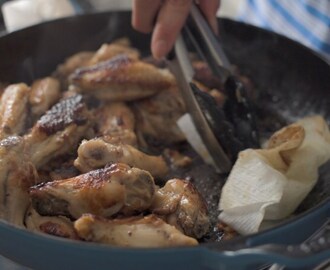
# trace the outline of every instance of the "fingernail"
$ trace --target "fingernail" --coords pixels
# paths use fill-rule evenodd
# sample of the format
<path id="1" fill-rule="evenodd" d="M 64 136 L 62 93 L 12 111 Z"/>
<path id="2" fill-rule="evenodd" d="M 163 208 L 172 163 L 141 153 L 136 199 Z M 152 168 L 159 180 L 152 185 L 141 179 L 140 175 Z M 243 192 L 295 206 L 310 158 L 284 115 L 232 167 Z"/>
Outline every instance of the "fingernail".
<path id="1" fill-rule="evenodd" d="M 160 59 L 164 57 L 165 57 L 168 52 L 168 44 L 166 40 L 158 40 L 155 44 L 152 49 L 152 53 L 153 55 L 156 59 Z"/>

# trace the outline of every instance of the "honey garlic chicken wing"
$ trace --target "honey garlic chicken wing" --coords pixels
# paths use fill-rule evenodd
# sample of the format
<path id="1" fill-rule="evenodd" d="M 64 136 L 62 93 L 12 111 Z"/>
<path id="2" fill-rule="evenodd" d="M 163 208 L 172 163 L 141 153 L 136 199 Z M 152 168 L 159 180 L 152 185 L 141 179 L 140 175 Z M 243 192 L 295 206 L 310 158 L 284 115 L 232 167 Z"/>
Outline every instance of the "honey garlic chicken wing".
<path id="1" fill-rule="evenodd" d="M 96 112 L 95 116 L 97 125 L 98 135 L 101 136 L 106 136 L 106 140 L 110 142 L 117 143 L 122 143 L 136 146 L 137 142 L 136 136 L 134 132 L 135 122 L 135 118 L 133 113 L 129 107 L 125 103 L 121 102 L 112 102 L 103 104 Z"/>
<path id="2" fill-rule="evenodd" d="M 137 122 L 136 127 L 137 133 L 142 133 L 142 135 L 153 138 L 166 143 L 174 143 L 184 141 L 185 137 L 177 125 L 177 120 L 186 112 L 184 102 L 178 90 L 177 86 L 174 86 L 160 92 L 153 96 L 145 99 L 134 102 L 134 110 L 135 108 Z"/>
<path id="3" fill-rule="evenodd" d="M 41 79 L 36 81 L 32 84 L 30 93 L 29 100 L 31 107 L 31 111 L 34 117 L 34 118 L 38 118 L 42 115 L 53 105 L 60 99 L 61 95 L 60 83 L 57 79 L 49 77 L 45 77 L 47 78 Z"/>
<path id="4" fill-rule="evenodd" d="M 196 239 L 186 236 L 174 227 L 166 223 L 161 219 L 154 215 L 150 215 L 145 217 L 132 217 L 121 219 L 108 220 L 87 214 L 84 215 L 75 222 L 74 226 L 79 236 L 84 240 L 114 245 L 124 247 L 137 247 L 141 248 L 158 247 L 189 246 L 199 245 Z"/>
<path id="5" fill-rule="evenodd" d="M 97 138 L 91 140 L 82 142 L 78 149 L 78 157 L 75 161 L 74 164 L 80 171 L 85 172 L 94 169 L 103 167 L 107 164 L 116 163 L 118 162 L 127 164 L 133 167 L 136 167 L 148 171 L 154 177 L 164 177 L 168 172 L 168 167 L 164 159 L 160 156 L 151 156 L 144 153 L 140 151 L 132 146 L 125 144 L 113 144 L 103 140 L 103 138 Z"/>
<path id="6" fill-rule="evenodd" d="M 206 204 L 203 198 L 193 185 L 193 184 L 187 181 L 178 179 L 172 179 L 167 182 L 164 187 L 160 189 L 156 192 L 154 201 L 151 207 L 153 213 L 164 217 L 165 221 L 182 231 L 187 235 L 199 239 L 209 231 L 210 225 Z"/>
<path id="7" fill-rule="evenodd" d="M 9 136 L 14 135 L 21 135 L 26 129 L 29 116 L 28 111 L 29 107 L 28 101 L 30 89 L 26 84 L 20 83 L 22 84 L 17 84 L 9 85 L 5 90 L 1 97 L 0 104 L 0 139 L 3 139 Z"/>
<path id="8" fill-rule="evenodd" d="M 26 143 L 29 146 L 28 151 L 30 153 L 32 162 L 38 169 L 44 165 L 49 161 L 57 157 L 71 152 L 78 144 L 91 125 L 91 115 L 83 98 L 81 95 L 74 95 L 57 103 L 48 111 L 40 119 L 35 125 L 30 133 L 25 136 Z"/>
<path id="9" fill-rule="evenodd" d="M 31 206 L 26 215 L 24 223 L 27 229 L 36 232 L 46 233 L 47 234 L 60 237 L 72 239 L 79 239 L 79 238 L 74 228 L 73 223 L 70 219 L 62 216 L 42 216 L 37 213 Z"/>
<path id="10" fill-rule="evenodd" d="M 175 81 L 175 80 L 172 74 L 166 70 L 159 69 L 151 65 L 135 59 L 130 58 L 125 55 L 119 55 L 110 60 L 99 63 L 93 66 L 78 69 L 70 76 L 70 80 L 73 85 L 80 87 L 83 92 L 93 95 L 101 100 L 116 101 L 129 101 L 147 97 L 155 94 L 171 86 Z"/>
<path id="11" fill-rule="evenodd" d="M 150 207 L 154 196 L 155 190 L 154 180 L 148 172 L 135 168 L 131 168 L 125 164 L 114 164 L 106 168 L 97 170 L 71 178 L 63 180 L 58 180 L 42 184 L 35 186 L 30 189 L 30 194 L 33 206 L 39 214 L 43 215 L 54 216 L 61 215 L 76 219 L 86 212 L 105 217 L 110 217 L 118 213 L 128 215 L 144 211 Z"/>
<path id="12" fill-rule="evenodd" d="M 36 171 L 25 153 L 25 145 L 24 140 L 20 137 L 12 136 L 0 141 L 0 218 L 1 218 L 11 223 L 19 226 L 23 226 L 24 217 L 30 202 L 28 191 L 29 187 L 38 183 L 38 176 Z"/>

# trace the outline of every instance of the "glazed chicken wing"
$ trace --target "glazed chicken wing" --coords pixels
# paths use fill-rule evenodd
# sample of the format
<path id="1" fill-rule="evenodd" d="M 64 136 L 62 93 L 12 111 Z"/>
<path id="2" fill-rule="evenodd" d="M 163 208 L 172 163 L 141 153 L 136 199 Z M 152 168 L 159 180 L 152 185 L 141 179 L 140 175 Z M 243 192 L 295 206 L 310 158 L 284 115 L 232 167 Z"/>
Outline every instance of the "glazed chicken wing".
<path id="1" fill-rule="evenodd" d="M 36 81 L 32 84 L 30 93 L 29 100 L 31 107 L 31 111 L 35 119 L 39 118 L 42 115 L 53 105 L 60 99 L 61 95 L 60 83 L 57 79 L 49 77 L 45 77 L 47 78 L 41 79 Z"/>
<path id="2" fill-rule="evenodd" d="M 161 219 L 154 215 L 150 215 L 145 217 L 133 217 L 121 219 L 108 220 L 90 215 L 86 214 L 75 222 L 74 226 L 79 236 L 80 236 L 83 240 L 108 244 L 125 247 L 138 247 L 142 248 L 159 247 L 188 246 L 193 246 L 198 245 L 198 242 L 193 238 L 186 236 L 174 227 L 166 223 Z"/>
<path id="3" fill-rule="evenodd" d="M 0 104 L 0 139 L 3 139 L 9 136 L 14 135 L 21 135 L 26 129 L 29 116 L 28 112 L 29 106 L 28 102 L 30 89 L 26 84 L 20 83 L 22 84 L 17 84 L 9 85 L 5 90 L 1 97 Z"/>
<path id="4" fill-rule="evenodd" d="M 72 178 L 45 183 L 35 186 L 30 189 L 30 194 L 34 208 L 42 215 L 54 216 L 61 215 L 76 219 L 86 212 L 105 217 L 110 217 L 117 213 L 127 215 L 141 212 L 150 207 L 155 193 L 155 186 L 152 176 L 146 171 L 135 168 L 131 168 L 125 164 L 114 164 L 108 167 L 77 176 Z"/>
<path id="5" fill-rule="evenodd" d="M 74 85 L 79 87 L 84 92 L 93 95 L 101 100 L 116 101 L 129 101 L 151 96 L 169 87 L 175 83 L 175 80 L 172 74 L 166 70 L 159 69 L 151 65 L 124 55 L 119 55 L 110 60 L 99 63 L 93 66 L 77 69 L 70 77 L 70 82 Z"/>
<path id="6" fill-rule="evenodd" d="M 30 202 L 28 191 L 29 187 L 36 184 L 38 181 L 38 176 L 36 171 L 25 153 L 25 145 L 24 140 L 20 137 L 12 136 L 0 141 L 0 213 L 0 217 L 18 226 L 23 226 L 24 217 Z"/>
<path id="7" fill-rule="evenodd" d="M 125 163 L 131 166 L 146 170 L 150 172 L 152 176 L 157 177 L 164 177 L 168 172 L 168 168 L 166 163 L 161 156 L 151 156 L 144 153 L 140 151 L 132 146 L 125 144 L 115 144 L 109 143 L 103 140 L 103 138 L 98 138 L 82 142 L 78 149 L 78 157 L 75 161 L 74 164 L 80 171 L 85 172 L 94 169 L 103 167 L 107 164 L 116 163 Z"/>
<path id="8" fill-rule="evenodd" d="M 50 160 L 62 155 L 69 153 L 75 148 L 91 125 L 91 115 L 81 95 L 76 95 L 63 100 L 56 104 L 48 111 L 40 119 L 35 125 L 30 133 L 25 136 L 26 143 L 29 146 L 28 151 L 31 156 L 31 160 L 36 167 L 39 168 L 46 164 Z"/>
<path id="9" fill-rule="evenodd" d="M 155 214 L 163 216 L 166 221 L 167 222 L 182 231 L 187 235 L 199 239 L 209 231 L 210 225 L 206 203 L 193 184 L 187 181 L 178 179 L 172 179 L 167 182 L 165 186 L 156 192 L 154 201 L 151 207 L 151 211 Z"/>

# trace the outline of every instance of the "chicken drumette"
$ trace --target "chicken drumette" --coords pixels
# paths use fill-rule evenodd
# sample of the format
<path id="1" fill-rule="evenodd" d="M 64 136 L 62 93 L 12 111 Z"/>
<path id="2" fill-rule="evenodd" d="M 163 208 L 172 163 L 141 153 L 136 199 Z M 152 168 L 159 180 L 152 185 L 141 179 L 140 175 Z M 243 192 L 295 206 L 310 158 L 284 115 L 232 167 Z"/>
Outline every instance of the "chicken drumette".
<path id="1" fill-rule="evenodd" d="M 29 121 L 29 98 L 30 88 L 26 84 L 20 83 L 22 84 L 16 84 L 10 85 L 5 89 L 0 101 L 0 139 L 3 139 L 9 136 L 14 135 L 22 135 L 26 129 L 28 125 Z"/>
<path id="2" fill-rule="evenodd" d="M 108 220 L 90 215 L 84 215 L 75 222 L 74 226 L 79 236 L 84 240 L 115 245 L 125 247 L 138 247 L 142 248 L 153 247 L 189 246 L 198 245 L 198 242 L 193 238 L 187 236 L 182 233 L 173 226 L 170 225 L 154 215 L 143 217 L 138 216 L 120 219 Z"/>
<path id="3" fill-rule="evenodd" d="M 139 168 L 145 170 L 149 171 L 154 177 L 164 177 L 168 172 L 168 168 L 166 163 L 161 156 L 151 156 L 146 154 L 127 144 L 115 144 L 109 143 L 102 138 L 97 138 L 91 140 L 82 142 L 78 149 L 78 157 L 74 163 L 75 165 L 80 171 L 85 172 L 95 169 L 103 167 L 108 164 L 117 163 L 125 163 L 131 166 Z"/>
<path id="4" fill-rule="evenodd" d="M 42 215 L 54 216 L 61 215 L 76 219 L 86 212 L 105 217 L 110 217 L 118 213 L 128 215 L 141 212 L 149 208 L 152 202 L 155 191 L 154 181 L 149 172 L 135 168 L 131 168 L 125 164 L 114 164 L 106 168 L 97 170 L 68 179 L 39 184 L 30 189 L 30 194 L 34 208 Z"/>
<path id="5" fill-rule="evenodd" d="M 174 226 L 187 235 L 198 239 L 205 235 L 209 230 L 210 226 L 210 222 L 205 201 L 193 184 L 188 181 L 177 179 L 168 180 L 164 187 L 160 189 L 156 192 L 154 201 L 151 207 L 153 213 L 163 217 L 165 221 Z"/>
<path id="6" fill-rule="evenodd" d="M 25 143 L 23 139 L 17 136 L 12 136 L 0 141 L 0 210 L 0 217 L 18 226 L 23 226 L 23 220 L 28 207 L 30 203 L 28 192 L 29 187 L 38 183 L 38 176 L 36 171 L 25 152 Z"/>

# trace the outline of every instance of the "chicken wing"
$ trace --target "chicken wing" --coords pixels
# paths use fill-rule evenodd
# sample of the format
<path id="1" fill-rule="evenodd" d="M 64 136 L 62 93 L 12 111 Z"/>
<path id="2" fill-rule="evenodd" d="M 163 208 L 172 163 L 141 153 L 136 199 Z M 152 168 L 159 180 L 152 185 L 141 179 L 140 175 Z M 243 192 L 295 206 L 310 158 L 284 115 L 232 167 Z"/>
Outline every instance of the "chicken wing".
<path id="1" fill-rule="evenodd" d="M 103 44 L 96 52 L 93 56 L 88 62 L 88 65 L 94 65 L 96 64 L 110 59 L 121 54 L 127 55 L 129 57 L 135 59 L 139 59 L 139 54 L 138 50 L 135 49 L 123 44 L 111 43 L 109 44 Z"/>
<path id="2" fill-rule="evenodd" d="M 75 222 L 74 226 L 79 236 L 84 240 L 108 244 L 125 247 L 138 247 L 142 248 L 159 247 L 188 246 L 193 246 L 198 245 L 196 239 L 186 236 L 174 227 L 166 223 L 161 219 L 154 215 L 150 215 L 145 217 L 133 217 L 121 219 L 108 220 L 88 214 L 84 215 Z"/>
<path id="3" fill-rule="evenodd" d="M 0 104 L 0 139 L 3 139 L 9 136 L 14 135 L 21 135 L 25 130 L 27 126 L 29 116 L 28 112 L 29 106 L 28 101 L 30 89 L 26 84 L 20 83 L 22 84 L 17 84 L 9 85 L 5 90 L 1 97 Z"/>
<path id="4" fill-rule="evenodd" d="M 49 161 L 59 156 L 71 152 L 78 144 L 91 125 L 91 115 L 81 95 L 74 95 L 55 104 L 50 110 L 46 112 L 35 125 L 30 133 L 25 136 L 26 143 L 29 147 L 28 152 L 30 153 L 32 162 L 38 169 L 44 165 Z"/>
<path id="5" fill-rule="evenodd" d="M 150 172 L 151 175 L 155 177 L 164 177 L 168 172 L 168 167 L 164 159 L 160 156 L 151 156 L 144 153 L 140 151 L 132 146 L 125 144 L 115 144 L 109 143 L 105 141 L 101 138 L 97 138 L 91 140 L 82 142 L 78 149 L 78 157 L 75 161 L 74 164 L 80 171 L 84 172 L 103 167 L 107 164 L 116 163 L 125 163 L 131 166 L 139 168 Z"/>
<path id="6" fill-rule="evenodd" d="M 31 111 L 35 119 L 38 119 L 42 115 L 52 106 L 60 99 L 61 95 L 60 83 L 57 79 L 49 77 L 45 77 L 47 78 L 41 79 L 36 81 L 32 84 L 30 93 L 29 100 L 31 107 Z"/>
<path id="7" fill-rule="evenodd" d="M 64 88 L 67 88 L 68 84 L 68 77 L 78 68 L 80 68 L 86 66 L 93 56 L 95 52 L 87 51 L 84 51 L 77 53 L 66 59 L 64 63 L 59 65 L 56 70 L 54 74 L 54 76 L 60 80 L 63 85 Z"/>
<path id="8" fill-rule="evenodd" d="M 31 188 L 30 193 L 33 205 L 39 214 L 44 215 L 53 216 L 61 215 L 76 219 L 85 213 L 90 213 L 106 217 L 110 217 L 117 213 L 127 215 L 141 212 L 149 208 L 152 202 L 154 196 L 155 190 L 154 180 L 148 172 L 135 168 L 131 168 L 125 164 L 114 164 L 103 169 L 97 170 L 71 178 L 63 180 L 58 180 L 38 185 Z"/>
<path id="9" fill-rule="evenodd" d="M 115 101 L 129 101 L 144 98 L 155 94 L 169 87 L 175 83 L 175 80 L 172 74 L 168 71 L 163 69 L 159 69 L 151 65 L 124 55 L 118 55 L 110 60 L 99 63 L 93 66 L 77 69 L 70 77 L 70 81 L 72 84 L 81 88 L 81 90 L 102 100 Z"/>
<path id="10" fill-rule="evenodd" d="M 42 216 L 37 213 L 31 206 L 27 212 L 24 223 L 27 229 L 36 232 L 40 232 L 60 237 L 72 239 L 79 239 L 79 238 L 74 228 L 73 223 L 70 219 L 62 216 L 52 216 L 54 217 L 46 216 Z"/>
<path id="11" fill-rule="evenodd" d="M 134 132 L 135 123 L 135 119 L 134 115 L 129 107 L 125 103 L 121 102 L 114 102 L 112 103 L 106 103 L 101 106 L 96 112 L 96 117 L 98 133 L 99 136 L 106 136 L 105 140 L 109 142 L 115 143 L 122 143 L 137 146 L 137 140 L 136 136 Z"/>
<path id="12" fill-rule="evenodd" d="M 0 213 L 0 217 L 15 225 L 23 226 L 24 217 L 30 202 L 28 191 L 29 187 L 38 183 L 38 176 L 36 171 L 25 153 L 25 145 L 24 140 L 20 137 L 12 136 L 0 141 Z"/>
<path id="13" fill-rule="evenodd" d="M 172 179 L 167 182 L 165 186 L 156 192 L 154 201 L 151 207 L 153 213 L 164 217 L 165 221 L 174 226 L 187 235 L 199 239 L 209 231 L 210 223 L 206 204 L 203 198 L 194 186 L 188 181 L 177 179 Z"/>
<path id="14" fill-rule="evenodd" d="M 174 143 L 184 141 L 185 137 L 177 125 L 177 121 L 186 111 L 184 103 L 176 85 L 160 92 L 152 97 L 134 102 L 134 108 L 136 115 L 136 130 L 144 136 L 149 137 L 167 143 Z"/>

